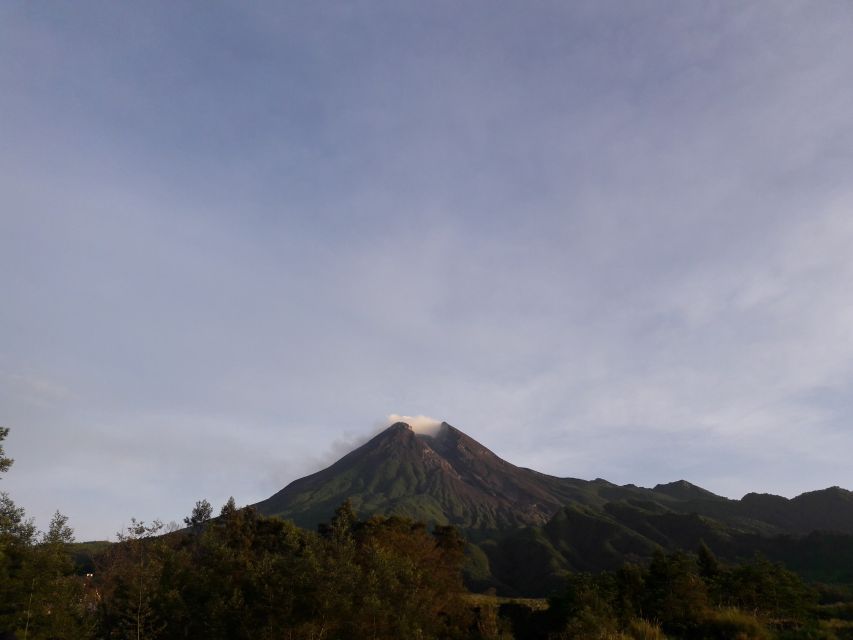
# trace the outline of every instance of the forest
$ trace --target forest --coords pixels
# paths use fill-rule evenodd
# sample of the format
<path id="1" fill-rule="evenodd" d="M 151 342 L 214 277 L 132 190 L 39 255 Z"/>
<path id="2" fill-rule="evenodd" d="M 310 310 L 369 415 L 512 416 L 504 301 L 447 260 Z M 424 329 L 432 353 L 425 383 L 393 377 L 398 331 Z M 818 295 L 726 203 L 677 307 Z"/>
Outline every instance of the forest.
<path id="1" fill-rule="evenodd" d="M 562 584 L 547 600 L 523 600 L 468 593 L 462 580 L 466 542 L 454 527 L 433 527 L 398 516 L 360 519 L 347 502 L 314 532 L 228 501 L 215 516 L 208 501 L 198 501 L 181 529 L 167 530 L 162 523 L 133 521 L 115 543 L 74 544 L 67 517 L 57 513 L 43 534 L 5 492 L 0 503 L 0 638 L 32 640 L 63 639 L 286 639 L 290 640 L 353 639 L 538 639 L 597 638 L 628 639 L 679 638 L 853 638 L 853 594 L 843 587 L 805 583 L 798 575 L 759 556 L 740 563 L 723 563 L 703 544 L 693 552 L 657 553 L 648 564 L 626 564 L 618 570 L 596 574 L 566 574 Z M 12 464 L 0 448 L 0 470 L 7 471 Z"/>

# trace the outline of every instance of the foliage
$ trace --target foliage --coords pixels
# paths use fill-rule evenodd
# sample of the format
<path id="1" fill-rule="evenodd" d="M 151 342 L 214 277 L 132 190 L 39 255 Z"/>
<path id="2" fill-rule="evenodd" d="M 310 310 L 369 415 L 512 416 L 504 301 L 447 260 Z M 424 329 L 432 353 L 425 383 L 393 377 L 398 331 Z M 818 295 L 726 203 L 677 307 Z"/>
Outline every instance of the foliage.
<path id="1" fill-rule="evenodd" d="M 73 540 L 73 532 L 69 526 L 67 517 L 57 512 L 52 519 L 47 532 L 39 534 L 32 519 L 27 518 L 24 508 L 17 506 L 7 493 L 0 491 L 0 634 L 16 632 L 30 640 L 64 637 L 85 637 L 87 633 L 84 582 L 73 574 L 74 566 L 67 548 Z M 12 461 L 6 457 L 0 445 L 0 471 L 8 471 Z M 8 435 L 8 428 L 0 428 L 0 443 Z"/>
<path id="2" fill-rule="evenodd" d="M 68 519 L 58 512 L 54 515 L 47 532 L 38 537 L 33 521 L 26 519 L 23 509 L 15 506 L 5 493 L 0 500 L 0 585 L 0 631 L 16 631 L 31 639 L 70 637 L 85 637 L 88 628 L 84 579 L 74 575 L 74 565 L 67 547 L 73 540 L 73 532 L 67 524 Z"/>
<path id="3" fill-rule="evenodd" d="M 847 603 L 823 604 L 818 610 L 816 592 L 793 573 L 760 557 L 744 563 L 730 565 L 719 561 L 707 547 L 700 546 L 697 554 L 657 552 L 648 565 L 626 564 L 617 571 L 597 574 L 572 574 L 565 579 L 564 587 L 549 600 L 550 608 L 545 611 L 506 610 L 517 640 L 580 638 L 619 639 L 706 638 L 710 639 L 829 638 L 837 630 L 844 629 Z M 831 599 L 832 590 L 824 587 L 825 598 Z M 842 591 L 837 593 L 845 597 L 850 595 Z M 826 620 L 818 620 L 818 612 Z"/>
<path id="4" fill-rule="evenodd" d="M 9 428 L 4 427 L 0 427 L 0 473 L 3 473 L 9 470 L 13 462 L 12 459 L 5 456 L 4 448 L 2 444 L 3 440 L 7 437 L 9 432 Z"/>
<path id="5" fill-rule="evenodd" d="M 191 527 L 196 527 L 210 520 L 212 516 L 212 505 L 205 499 L 197 501 L 190 516 L 184 518 L 184 524 Z"/>
<path id="6" fill-rule="evenodd" d="M 820 609 L 815 592 L 791 572 L 760 557 L 741 564 L 723 564 L 705 547 L 696 554 L 658 552 L 648 565 L 626 564 L 614 572 L 569 574 L 544 608 L 541 602 L 465 596 L 461 578 L 466 543 L 453 527 L 434 527 L 396 516 L 359 519 L 349 503 L 340 506 L 331 520 L 314 534 L 277 518 L 264 517 L 251 508 L 238 509 L 231 499 L 216 517 L 179 532 L 165 533 L 162 523 L 135 521 L 96 560 L 95 576 L 91 580 L 74 575 L 70 544 L 74 539 L 66 518 L 57 512 L 47 532 L 38 536 L 21 509 L 5 496 L 2 508 L 6 546 L 0 627 L 31 639 L 66 638 L 101 640 L 130 638 L 167 640 L 193 638 L 241 640 L 398 638 L 496 640 L 560 640 L 565 639 L 662 640 L 669 638 L 755 639 L 844 637 L 849 602 L 832 602 L 833 597 L 850 598 L 847 592 L 823 587 Z"/>
<path id="7" fill-rule="evenodd" d="M 97 588 L 101 597 L 98 609 L 98 623 L 101 629 L 110 632 L 104 637 L 154 637 L 167 626 L 159 604 L 159 582 L 167 546 L 163 539 L 157 537 L 163 527 L 162 522 L 156 521 L 149 525 L 133 518 L 126 530 L 117 534 L 119 543 L 112 546 L 96 571 L 98 577 Z"/>
<path id="8" fill-rule="evenodd" d="M 252 508 L 237 509 L 231 500 L 223 508 L 219 518 L 181 532 L 160 536 L 159 522 L 152 526 L 135 522 L 101 561 L 95 584 L 102 598 L 96 610 L 98 638 L 114 637 L 239 639 L 260 638 L 466 638 L 475 618 L 462 598 L 461 567 L 465 542 L 453 528 L 437 527 L 430 533 L 424 525 L 407 519 L 375 517 L 361 522 L 348 503 L 341 506 L 331 521 L 314 534 L 283 520 L 261 516 Z"/>

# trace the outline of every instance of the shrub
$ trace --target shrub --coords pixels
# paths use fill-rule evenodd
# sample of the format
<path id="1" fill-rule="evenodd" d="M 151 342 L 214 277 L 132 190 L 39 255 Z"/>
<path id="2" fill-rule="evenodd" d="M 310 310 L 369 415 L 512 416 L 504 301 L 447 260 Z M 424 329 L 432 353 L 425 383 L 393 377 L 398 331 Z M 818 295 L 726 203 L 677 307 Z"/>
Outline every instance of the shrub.
<path id="1" fill-rule="evenodd" d="M 769 630 L 756 618 L 736 609 L 724 609 L 709 613 L 701 623 L 699 637 L 723 640 L 769 640 L 772 636 Z"/>

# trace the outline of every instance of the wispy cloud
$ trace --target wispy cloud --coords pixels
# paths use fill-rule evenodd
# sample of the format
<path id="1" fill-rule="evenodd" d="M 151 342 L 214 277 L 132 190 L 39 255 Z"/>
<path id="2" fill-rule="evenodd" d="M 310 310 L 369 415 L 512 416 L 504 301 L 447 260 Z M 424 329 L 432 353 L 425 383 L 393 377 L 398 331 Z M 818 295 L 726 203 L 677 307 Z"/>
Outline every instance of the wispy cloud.
<path id="1" fill-rule="evenodd" d="M 46 377 L 30 373 L 12 373 L 0 371 L 0 387 L 6 387 L 5 395 L 16 400 L 38 405 L 50 405 L 74 399 L 75 395 L 66 387 Z"/>
<path id="2" fill-rule="evenodd" d="M 390 414 L 387 418 L 387 424 L 389 425 L 401 422 L 409 425 L 415 433 L 433 436 L 438 432 L 443 421 L 423 415 L 411 416 L 396 414 Z"/>

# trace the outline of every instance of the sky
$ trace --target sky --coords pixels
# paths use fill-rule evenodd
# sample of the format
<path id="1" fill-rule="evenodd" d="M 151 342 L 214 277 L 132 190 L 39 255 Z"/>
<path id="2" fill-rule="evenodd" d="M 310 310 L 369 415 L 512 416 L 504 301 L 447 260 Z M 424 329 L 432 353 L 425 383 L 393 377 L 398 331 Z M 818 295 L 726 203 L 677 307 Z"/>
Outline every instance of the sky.
<path id="1" fill-rule="evenodd" d="M 16 461 L 0 485 L 44 529 L 55 509 L 67 514 L 79 540 L 111 537 L 131 519 L 180 521 L 197 501 L 253 503 L 333 461 L 400 414 L 444 419 L 515 464 L 557 475 L 650 486 L 683 478 L 733 499 L 753 490 L 789 496 L 834 485 L 853 487 L 853 6 L 847 1 L 799 2 L 477 2 L 7 2 L 0 4 L 0 424 L 12 429 L 3 447 Z"/>

